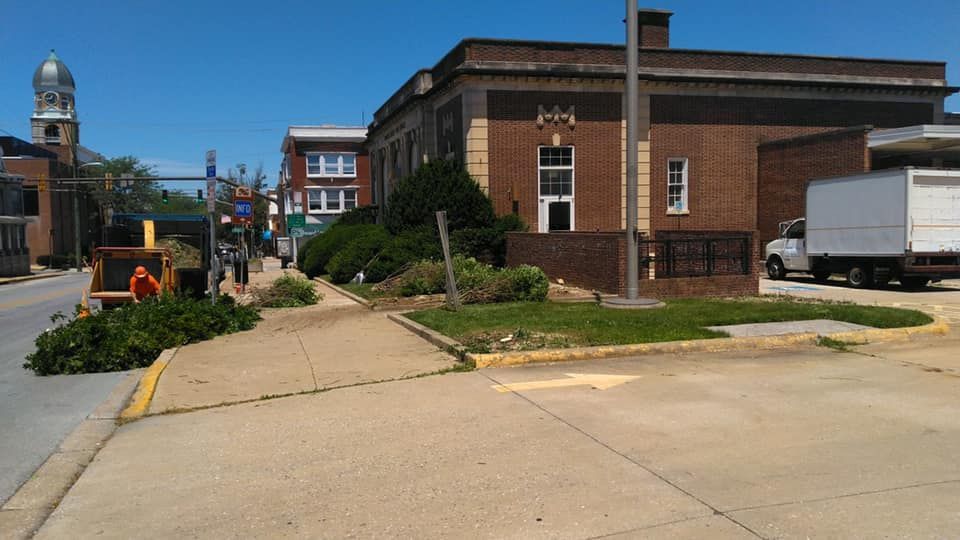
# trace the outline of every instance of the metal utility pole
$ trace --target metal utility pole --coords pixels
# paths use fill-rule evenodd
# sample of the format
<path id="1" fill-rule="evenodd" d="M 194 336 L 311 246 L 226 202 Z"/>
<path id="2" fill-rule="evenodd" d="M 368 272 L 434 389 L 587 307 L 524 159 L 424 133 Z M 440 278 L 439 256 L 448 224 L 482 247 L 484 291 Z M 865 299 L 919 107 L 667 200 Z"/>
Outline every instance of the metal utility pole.
<path id="1" fill-rule="evenodd" d="M 639 89 L 638 76 L 639 37 L 637 0 L 626 0 L 626 40 L 625 55 L 626 63 L 625 76 L 626 156 L 626 259 L 625 296 L 605 299 L 600 304 L 605 307 L 623 309 L 640 309 L 662 307 L 662 303 L 654 299 L 639 298 L 639 267 L 637 233 L 638 201 L 638 93 Z"/>
<path id="2" fill-rule="evenodd" d="M 637 153 L 638 139 L 638 15 L 637 0 L 626 0 L 626 78 L 625 82 L 626 118 L 626 263 L 626 299 L 635 301 L 638 297 L 638 253 L 636 232 L 638 212 L 638 157 Z"/>

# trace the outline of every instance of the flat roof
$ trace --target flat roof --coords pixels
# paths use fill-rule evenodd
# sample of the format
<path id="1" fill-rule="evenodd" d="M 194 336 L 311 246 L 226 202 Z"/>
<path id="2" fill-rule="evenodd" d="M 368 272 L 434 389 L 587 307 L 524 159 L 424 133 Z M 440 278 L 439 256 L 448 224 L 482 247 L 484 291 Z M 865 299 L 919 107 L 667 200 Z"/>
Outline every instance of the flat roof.
<path id="1" fill-rule="evenodd" d="M 874 151 L 904 153 L 902 152 L 947 152 L 960 151 L 960 125 L 925 124 L 896 128 L 870 131 L 867 137 L 867 147 Z"/>
<path id="2" fill-rule="evenodd" d="M 351 126 L 321 125 L 290 125 L 281 145 L 281 152 L 285 153 L 289 145 L 289 141 L 293 139 L 301 141 L 316 142 L 364 142 L 366 139 L 367 131 L 367 127 Z"/>

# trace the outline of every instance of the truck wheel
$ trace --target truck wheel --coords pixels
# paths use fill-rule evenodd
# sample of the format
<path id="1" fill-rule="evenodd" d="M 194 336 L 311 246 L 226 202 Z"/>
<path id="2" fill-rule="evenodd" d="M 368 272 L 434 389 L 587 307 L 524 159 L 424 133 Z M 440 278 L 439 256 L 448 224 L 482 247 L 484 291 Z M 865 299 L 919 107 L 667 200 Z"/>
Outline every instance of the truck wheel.
<path id="1" fill-rule="evenodd" d="M 906 289 L 916 290 L 924 288 L 929 283 L 929 279 L 922 277 L 918 277 L 912 276 L 910 277 L 902 277 L 900 280 L 901 286 Z"/>
<path id="2" fill-rule="evenodd" d="M 853 266 L 848 271 L 846 277 L 848 284 L 855 288 L 868 288 L 872 283 L 872 276 L 867 267 L 859 266 Z"/>
<path id="3" fill-rule="evenodd" d="M 783 263 L 779 256 L 773 256 L 769 258 L 766 265 L 769 278 L 775 280 L 785 279 L 786 271 Z"/>
<path id="4" fill-rule="evenodd" d="M 819 270 L 812 273 L 815 280 L 819 282 L 824 282 L 828 281 L 831 275 L 831 272 L 824 270 Z"/>

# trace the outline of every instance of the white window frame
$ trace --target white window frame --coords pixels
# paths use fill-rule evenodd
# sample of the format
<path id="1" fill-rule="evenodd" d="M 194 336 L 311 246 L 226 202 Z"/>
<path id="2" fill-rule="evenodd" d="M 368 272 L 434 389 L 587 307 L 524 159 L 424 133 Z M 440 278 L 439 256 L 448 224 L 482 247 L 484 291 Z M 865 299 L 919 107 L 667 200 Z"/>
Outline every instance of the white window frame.
<path id="1" fill-rule="evenodd" d="M 307 214 L 322 214 L 333 215 L 343 213 L 350 209 L 345 209 L 346 192 L 351 190 L 354 194 L 355 207 L 359 206 L 358 202 L 358 188 L 351 186 L 323 187 L 322 186 L 307 186 L 307 191 L 305 208 Z M 310 192 L 320 192 L 321 209 L 312 209 L 310 203 Z M 334 210 L 329 210 L 328 203 L 332 194 L 336 194 L 339 202 L 339 208 Z"/>
<path id="2" fill-rule="evenodd" d="M 357 154 L 353 152 L 307 152 L 305 155 L 305 163 L 308 178 L 355 178 L 357 175 Z M 332 174 L 327 172 L 326 156 L 337 156 L 337 172 Z M 345 173 L 344 170 L 343 156 L 353 156 L 354 167 L 353 173 Z M 310 158 L 317 158 L 319 165 L 320 173 L 310 173 Z"/>
<path id="3" fill-rule="evenodd" d="M 688 193 L 689 195 L 689 160 L 685 157 L 672 157 L 667 159 L 667 176 L 666 180 L 667 186 L 667 207 L 666 211 L 668 215 L 684 215 L 689 214 Z M 682 186 L 680 199 L 681 207 L 679 210 L 676 206 L 676 200 L 671 200 L 670 187 L 674 185 L 678 185 Z M 670 165 L 677 162 L 682 163 L 682 170 L 680 174 L 681 180 L 679 184 L 673 181 L 675 173 L 670 171 Z"/>
<path id="4" fill-rule="evenodd" d="M 554 201 L 568 201 L 570 204 L 570 231 L 576 231 L 575 218 L 576 169 L 576 148 L 572 145 L 539 145 L 536 150 L 537 170 L 538 202 L 539 232 L 549 232 L 549 226 L 548 221 L 549 217 L 548 206 L 549 202 Z M 544 195 L 540 192 L 541 186 L 541 170 L 571 170 L 571 194 L 567 196 L 548 195 Z M 547 148 L 569 148 L 571 152 L 571 164 L 568 166 L 563 165 L 555 166 L 541 166 L 541 151 Z"/>

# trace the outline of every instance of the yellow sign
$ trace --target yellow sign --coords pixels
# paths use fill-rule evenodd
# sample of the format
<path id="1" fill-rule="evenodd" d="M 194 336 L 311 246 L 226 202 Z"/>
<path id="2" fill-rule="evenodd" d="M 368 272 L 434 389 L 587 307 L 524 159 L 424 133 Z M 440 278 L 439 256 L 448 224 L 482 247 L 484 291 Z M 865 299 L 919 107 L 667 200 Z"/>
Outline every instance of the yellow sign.
<path id="1" fill-rule="evenodd" d="M 155 248 L 155 237 L 154 220 L 143 220 L 144 238 L 144 248 Z"/>
<path id="2" fill-rule="evenodd" d="M 564 373 L 568 378 L 494 385 L 490 388 L 502 393 L 555 388 L 584 385 L 588 385 L 600 390 L 604 390 L 627 383 L 639 378 L 641 376 L 600 374 L 586 374 Z"/>

